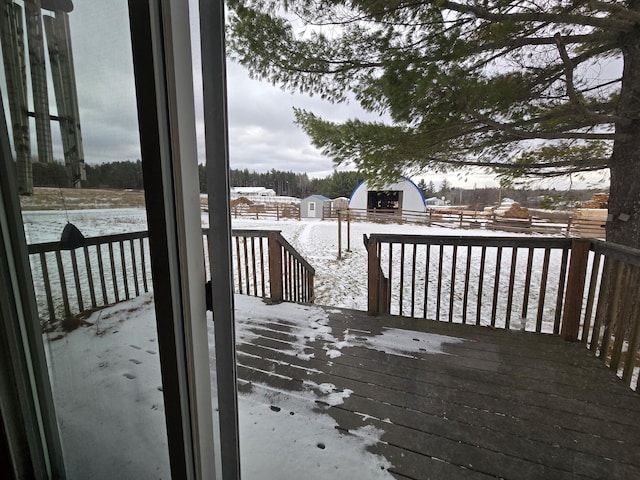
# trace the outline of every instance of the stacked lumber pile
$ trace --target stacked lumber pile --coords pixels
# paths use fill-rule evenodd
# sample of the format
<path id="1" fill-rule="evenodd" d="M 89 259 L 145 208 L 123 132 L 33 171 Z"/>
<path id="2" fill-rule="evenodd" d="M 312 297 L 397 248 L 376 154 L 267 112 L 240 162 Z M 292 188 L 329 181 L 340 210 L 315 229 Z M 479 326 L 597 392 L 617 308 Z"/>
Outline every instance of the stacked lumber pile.
<path id="1" fill-rule="evenodd" d="M 593 199 L 583 202 L 583 207 L 586 209 L 607 209 L 608 207 L 609 193 L 597 193 L 593 195 Z"/>
<path id="2" fill-rule="evenodd" d="M 608 210 L 599 208 L 583 208 L 581 209 L 576 209 L 572 217 L 570 231 L 571 235 L 582 238 L 605 238 L 605 227 L 607 219 Z"/>

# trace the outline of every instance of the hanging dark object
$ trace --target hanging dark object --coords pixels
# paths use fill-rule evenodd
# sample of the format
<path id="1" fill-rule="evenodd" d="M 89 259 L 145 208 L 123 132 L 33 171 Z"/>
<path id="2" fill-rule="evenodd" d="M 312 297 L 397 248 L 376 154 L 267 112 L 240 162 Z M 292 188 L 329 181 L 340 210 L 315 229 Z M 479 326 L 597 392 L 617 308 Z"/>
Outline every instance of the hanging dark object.
<path id="1" fill-rule="evenodd" d="M 78 248 L 85 245 L 85 238 L 76 226 L 71 223 L 67 223 L 64 228 L 62 234 L 60 242 L 61 244 L 61 248 L 65 250 L 70 250 Z"/>

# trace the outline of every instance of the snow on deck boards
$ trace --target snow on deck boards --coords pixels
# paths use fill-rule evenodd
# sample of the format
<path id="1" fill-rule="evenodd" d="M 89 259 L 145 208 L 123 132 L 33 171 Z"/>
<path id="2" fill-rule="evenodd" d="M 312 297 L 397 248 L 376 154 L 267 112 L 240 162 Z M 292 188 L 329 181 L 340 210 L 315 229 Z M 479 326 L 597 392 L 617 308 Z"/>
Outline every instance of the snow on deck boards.
<path id="1" fill-rule="evenodd" d="M 544 478 L 640 478 L 640 398 L 580 344 L 568 344 L 558 337 L 386 316 L 370 317 L 363 312 L 313 307 L 247 305 L 239 309 L 237 358 L 241 394 L 269 400 L 272 411 L 276 411 L 293 399 L 311 402 L 314 411 L 330 416 L 341 435 L 358 437 L 367 426 L 380 436 L 366 445 L 367 452 L 387 460 L 387 470 L 397 478 L 493 478 L 533 479 Z"/>

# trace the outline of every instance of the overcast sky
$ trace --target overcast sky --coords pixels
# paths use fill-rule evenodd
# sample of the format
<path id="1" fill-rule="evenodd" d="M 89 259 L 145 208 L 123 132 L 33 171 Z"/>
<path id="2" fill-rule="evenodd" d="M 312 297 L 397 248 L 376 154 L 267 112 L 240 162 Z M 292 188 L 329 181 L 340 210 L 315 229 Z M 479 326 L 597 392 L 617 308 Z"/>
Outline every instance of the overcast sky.
<path id="1" fill-rule="evenodd" d="M 93 164 L 107 161 L 134 160 L 140 158 L 140 154 L 127 6 L 127 1 L 77 0 L 70 19 L 85 158 L 86 163 Z M 232 168 L 266 171 L 272 169 L 305 172 L 314 176 L 328 175 L 334 167 L 331 159 L 322 155 L 311 143 L 305 133 L 293 123 L 293 106 L 305 108 L 327 119 L 340 121 L 350 118 L 377 118 L 362 111 L 356 103 L 334 105 L 317 98 L 288 93 L 267 83 L 251 79 L 244 67 L 228 62 L 228 89 L 230 160 Z M 439 175 L 428 174 L 424 178 L 438 185 L 445 176 L 453 186 L 498 186 L 491 176 L 477 173 Z M 194 59 L 194 75 L 196 86 L 200 81 L 200 76 L 197 21 L 192 21 L 192 35 L 196 49 Z M 197 118 L 199 162 L 204 164 L 203 129 L 201 119 Z M 59 144 L 53 148 L 56 158 L 62 159 L 57 126 L 53 124 L 52 133 Z M 196 88 L 196 111 L 201 112 L 201 92 Z M 52 88 L 50 104 L 55 105 Z M 193 7 L 198 0 L 189 0 Z"/>

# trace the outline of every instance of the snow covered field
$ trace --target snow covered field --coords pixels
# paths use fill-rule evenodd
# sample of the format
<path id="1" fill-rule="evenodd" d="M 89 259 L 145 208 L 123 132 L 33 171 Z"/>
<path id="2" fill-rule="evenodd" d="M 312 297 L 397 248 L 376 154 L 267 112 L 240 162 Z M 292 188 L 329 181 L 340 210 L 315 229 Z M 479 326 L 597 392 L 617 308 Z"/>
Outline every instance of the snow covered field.
<path id="1" fill-rule="evenodd" d="M 347 225 L 342 223 L 342 259 L 338 261 L 338 225 L 336 220 L 318 221 L 233 219 L 232 227 L 238 229 L 280 230 L 285 239 L 315 268 L 315 304 L 363 310 L 367 310 L 367 256 L 362 237 L 374 233 L 456 236 L 524 236 L 489 230 L 465 230 L 452 228 L 358 222 L 351 222 L 350 250 L 347 252 Z M 68 217 L 86 237 L 146 230 L 146 217 L 143 209 L 69 211 Z M 496 257 L 496 248 L 488 248 L 486 254 L 487 266 L 483 274 L 483 283 L 479 281 L 480 249 L 475 249 L 472 256 L 470 288 L 471 298 L 467 314 L 469 320 L 475 319 L 477 305 L 472 296 L 478 293 L 480 283 L 484 284 L 480 317 L 484 325 L 490 322 Z M 24 213 L 27 242 L 32 243 L 58 240 L 68 218 L 61 212 L 33 211 Z M 534 259 L 534 274 L 531 280 L 531 293 L 528 330 L 535 328 L 537 297 L 540 291 L 541 269 L 544 252 L 537 249 Z M 415 284 L 417 292 L 425 292 L 424 280 L 425 276 L 424 247 L 420 247 L 415 282 L 404 281 L 403 299 L 404 315 L 410 311 L 411 285 Z M 526 265 L 526 252 L 521 252 L 517 265 L 514 308 L 511 321 L 520 324 L 518 305 L 522 306 Z M 497 317 L 503 325 L 506 317 L 506 301 L 504 297 L 508 288 L 511 249 L 505 249 L 502 256 L 502 273 L 499 288 L 502 298 L 497 307 Z M 464 289 L 464 249 L 458 249 L 458 273 L 455 279 L 455 295 L 454 316 L 457 322 L 461 320 L 462 293 Z M 434 252 L 430 260 L 430 281 L 427 305 L 427 318 L 434 318 L 437 304 L 434 276 L 438 270 L 438 257 Z M 442 277 L 441 318 L 447 318 L 449 309 L 448 293 L 451 282 L 451 271 L 445 271 Z M 555 251 L 551 253 L 548 285 L 557 287 L 562 253 Z M 552 331 L 556 304 L 551 290 L 544 305 L 546 331 Z M 395 277 L 392 293 L 392 313 L 399 313 L 398 265 L 400 256 L 396 253 L 394 260 Z M 446 246 L 444 253 L 444 266 L 451 265 L 452 249 Z M 36 286 L 41 275 L 36 261 L 33 268 Z M 57 276 L 53 275 L 50 279 L 53 290 L 59 289 Z M 405 273 L 411 270 L 409 254 L 405 261 Z M 46 308 L 44 296 L 39 295 L 40 308 Z M 208 216 L 202 214 L 203 226 L 207 226 Z M 388 257 L 384 249 L 383 261 Z M 420 306 L 417 315 L 422 316 Z"/>

